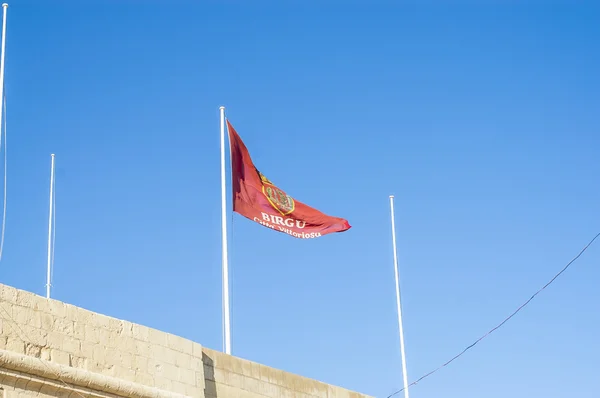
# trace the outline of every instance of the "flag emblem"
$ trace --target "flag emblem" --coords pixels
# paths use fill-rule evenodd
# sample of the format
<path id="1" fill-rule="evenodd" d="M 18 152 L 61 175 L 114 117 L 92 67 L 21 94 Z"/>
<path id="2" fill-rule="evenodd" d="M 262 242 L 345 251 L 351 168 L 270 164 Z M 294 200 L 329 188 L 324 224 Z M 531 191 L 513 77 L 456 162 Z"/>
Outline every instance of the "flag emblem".
<path id="1" fill-rule="evenodd" d="M 261 173 L 259 172 L 260 177 L 263 184 L 262 189 L 263 193 L 273 208 L 285 216 L 293 212 L 295 208 L 295 204 L 293 198 L 277 187 Z"/>

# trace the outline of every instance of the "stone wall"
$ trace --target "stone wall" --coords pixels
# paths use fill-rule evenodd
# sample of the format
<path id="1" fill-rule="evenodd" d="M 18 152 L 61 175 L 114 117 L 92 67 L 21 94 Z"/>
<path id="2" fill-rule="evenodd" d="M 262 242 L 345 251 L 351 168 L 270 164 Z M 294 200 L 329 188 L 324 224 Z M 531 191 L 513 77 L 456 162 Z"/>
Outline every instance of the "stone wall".
<path id="1" fill-rule="evenodd" d="M 235 397 L 242 398 L 278 397 L 301 398 L 324 397 L 331 398 L 366 398 L 366 395 L 353 392 L 334 386 L 245 360 L 227 355 L 221 352 L 203 348 L 204 355 L 205 393 L 205 398 Z"/>
<path id="2" fill-rule="evenodd" d="M 0 398 L 65 397 L 140 397 L 180 398 L 184 397 L 231 398 L 288 397 L 361 398 L 366 396 L 204 348 L 199 344 L 174 335 L 100 314 L 0 284 L 0 390 Z"/>

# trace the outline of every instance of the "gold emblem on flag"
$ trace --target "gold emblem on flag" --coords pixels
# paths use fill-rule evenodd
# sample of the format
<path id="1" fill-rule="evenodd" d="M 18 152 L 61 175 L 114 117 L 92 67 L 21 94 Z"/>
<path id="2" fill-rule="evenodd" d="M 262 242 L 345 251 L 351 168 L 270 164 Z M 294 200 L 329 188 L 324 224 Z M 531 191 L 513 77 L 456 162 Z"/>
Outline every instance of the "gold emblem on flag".
<path id="1" fill-rule="evenodd" d="M 294 211 L 295 207 L 295 203 L 292 197 L 288 195 L 283 191 L 277 187 L 267 178 L 259 171 L 259 175 L 263 184 L 262 189 L 263 193 L 273 208 L 280 212 L 283 216 L 288 215 Z"/>

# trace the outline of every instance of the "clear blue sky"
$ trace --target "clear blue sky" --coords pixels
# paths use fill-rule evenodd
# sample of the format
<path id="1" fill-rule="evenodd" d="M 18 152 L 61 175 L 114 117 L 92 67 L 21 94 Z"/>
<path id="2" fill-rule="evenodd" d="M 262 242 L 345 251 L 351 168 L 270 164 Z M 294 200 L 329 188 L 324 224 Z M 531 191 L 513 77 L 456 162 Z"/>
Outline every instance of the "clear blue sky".
<path id="1" fill-rule="evenodd" d="M 221 349 L 220 183 L 218 106 L 223 105 L 262 172 L 294 197 L 329 214 L 349 219 L 352 230 L 306 242 L 272 231 L 235 214 L 231 239 L 233 354 L 382 398 L 402 386 L 395 304 L 388 196 L 395 193 L 409 380 L 413 380 L 447 360 L 506 316 L 568 262 L 600 229 L 600 77 L 600 6 L 584 1 L 538 2 L 525 7 L 514 2 L 428 2 L 424 5 L 368 2 L 260 2 L 252 7 L 241 2 L 129 1 L 13 1 L 9 7 L 5 81 L 8 113 L 8 218 L 0 282 L 44 295 L 50 154 L 56 153 L 57 235 L 53 298 L 180 335 L 212 348 Z M 574 266 L 509 323 L 456 362 L 413 388 L 411 397 L 596 397 L 599 316 L 600 247 L 594 245 Z"/>

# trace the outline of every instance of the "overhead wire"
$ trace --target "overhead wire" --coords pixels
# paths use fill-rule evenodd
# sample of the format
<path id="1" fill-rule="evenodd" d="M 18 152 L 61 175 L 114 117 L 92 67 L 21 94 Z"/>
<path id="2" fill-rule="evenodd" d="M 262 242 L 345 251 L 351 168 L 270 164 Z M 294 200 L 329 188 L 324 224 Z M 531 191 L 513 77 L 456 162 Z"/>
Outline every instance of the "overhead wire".
<path id="1" fill-rule="evenodd" d="M 527 305 L 541 292 L 551 284 L 575 262 L 594 242 L 600 235 L 599 232 L 589 243 L 548 282 L 541 288 L 537 291 L 526 301 L 501 322 L 497 325 L 464 349 L 458 354 L 435 369 L 415 380 L 406 387 L 407 388 L 415 385 L 424 379 L 432 375 L 448 365 L 460 357 L 477 344 L 502 326 L 519 312 Z M 404 391 L 405 387 L 393 393 L 386 397 L 390 398 Z"/>

